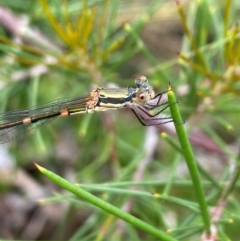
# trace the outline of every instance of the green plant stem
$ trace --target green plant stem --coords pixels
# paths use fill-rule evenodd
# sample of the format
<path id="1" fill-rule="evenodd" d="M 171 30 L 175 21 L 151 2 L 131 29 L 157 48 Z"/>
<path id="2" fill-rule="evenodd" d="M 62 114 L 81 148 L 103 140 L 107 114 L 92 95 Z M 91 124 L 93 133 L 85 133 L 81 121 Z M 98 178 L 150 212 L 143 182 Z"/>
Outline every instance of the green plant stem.
<path id="1" fill-rule="evenodd" d="M 172 117 L 174 121 L 176 132 L 182 149 L 182 153 L 186 161 L 192 180 L 196 194 L 197 199 L 199 203 L 200 208 L 204 224 L 207 234 L 210 234 L 210 219 L 207 207 L 207 205 L 201 181 L 200 176 L 191 146 L 186 133 L 180 113 L 179 109 L 177 104 L 175 104 L 177 101 L 175 97 L 174 93 L 171 88 L 171 86 L 169 83 L 168 100 L 170 105 L 170 109 Z"/>
<path id="2" fill-rule="evenodd" d="M 116 207 L 95 196 L 79 187 L 76 186 L 52 172 L 36 164 L 35 164 L 40 171 L 47 177 L 58 185 L 74 194 L 79 197 L 87 201 L 105 211 L 124 220 L 129 223 L 138 228 L 164 241 L 177 241 L 176 239 L 155 228 L 149 224 L 144 222 L 129 214 L 124 212 Z"/>

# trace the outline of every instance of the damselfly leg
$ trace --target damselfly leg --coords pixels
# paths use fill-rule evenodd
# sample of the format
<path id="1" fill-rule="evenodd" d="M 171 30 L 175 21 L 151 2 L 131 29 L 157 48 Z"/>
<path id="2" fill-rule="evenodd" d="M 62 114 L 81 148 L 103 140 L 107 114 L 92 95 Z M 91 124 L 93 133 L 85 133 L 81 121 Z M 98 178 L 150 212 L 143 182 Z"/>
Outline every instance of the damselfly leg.
<path id="1" fill-rule="evenodd" d="M 165 110 L 169 107 L 169 104 L 167 98 L 167 91 L 166 91 L 156 95 L 155 97 L 151 99 L 144 105 L 132 105 L 131 108 L 133 112 L 141 123 L 142 125 L 147 126 L 158 125 L 173 122 L 173 120 L 171 117 L 163 116 L 162 113 Z"/>
<path id="2" fill-rule="evenodd" d="M 132 110 L 135 115 L 141 123 L 141 124 L 145 126 L 149 126 L 165 124 L 171 122 L 173 122 L 173 119 L 170 117 L 163 117 L 161 113 L 167 108 L 169 107 L 169 104 L 167 104 L 164 108 L 160 110 L 156 113 L 153 116 L 149 111 L 149 110 L 141 106 L 135 106 L 131 107 Z M 158 108 L 157 106 L 156 108 Z"/>

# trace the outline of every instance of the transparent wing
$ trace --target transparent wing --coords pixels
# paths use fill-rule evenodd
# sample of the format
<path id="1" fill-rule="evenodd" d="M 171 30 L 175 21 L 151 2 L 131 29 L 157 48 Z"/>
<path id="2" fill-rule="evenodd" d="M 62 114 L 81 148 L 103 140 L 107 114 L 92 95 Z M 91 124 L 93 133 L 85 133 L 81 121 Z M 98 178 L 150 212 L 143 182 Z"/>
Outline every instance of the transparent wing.
<path id="1" fill-rule="evenodd" d="M 41 106 L 37 106 L 27 110 L 19 110 L 11 111 L 4 113 L 0 113 L 0 143 L 5 143 L 10 141 L 14 139 L 18 139 L 36 130 L 40 127 L 48 123 L 61 114 L 61 111 L 65 109 L 69 110 L 84 111 L 85 109 L 85 104 L 87 100 L 87 97 L 78 97 L 71 99 L 63 99 L 54 101 Z M 25 124 L 23 122 L 24 119 L 28 118 L 28 117 L 36 121 Z"/>

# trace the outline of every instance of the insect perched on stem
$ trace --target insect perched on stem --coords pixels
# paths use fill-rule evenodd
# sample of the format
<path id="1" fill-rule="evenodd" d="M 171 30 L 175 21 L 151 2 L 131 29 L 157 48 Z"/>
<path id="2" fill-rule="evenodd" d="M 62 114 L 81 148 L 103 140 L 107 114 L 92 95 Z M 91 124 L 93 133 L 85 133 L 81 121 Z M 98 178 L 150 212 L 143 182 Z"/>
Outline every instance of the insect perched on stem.
<path id="1" fill-rule="evenodd" d="M 0 114 L 0 143 L 8 142 L 14 139 L 20 138 L 34 131 L 40 127 L 48 123 L 55 118 L 59 116 L 67 116 L 104 111 L 128 107 L 131 108 L 134 113 L 142 124 L 146 126 L 158 125 L 174 121 L 169 117 L 163 117 L 161 113 L 168 108 L 169 104 L 167 100 L 167 91 L 165 91 L 155 95 L 153 90 L 145 76 L 139 75 L 135 80 L 136 88 L 128 87 L 130 88 L 97 88 L 91 91 L 88 96 L 58 100 L 39 106 L 34 107 L 26 110 L 16 110 Z"/>

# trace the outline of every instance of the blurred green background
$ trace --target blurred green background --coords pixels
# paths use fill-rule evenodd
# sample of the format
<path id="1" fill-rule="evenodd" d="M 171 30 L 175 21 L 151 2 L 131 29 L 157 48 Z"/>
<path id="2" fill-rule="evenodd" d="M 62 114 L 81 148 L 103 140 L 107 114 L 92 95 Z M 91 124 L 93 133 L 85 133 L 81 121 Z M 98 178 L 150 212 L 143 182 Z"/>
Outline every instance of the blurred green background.
<path id="1" fill-rule="evenodd" d="M 0 108 L 2 113 L 17 109 L 24 109 L 67 97 L 84 96 L 97 87 L 134 87 L 134 78 L 138 73 L 147 76 L 156 93 L 166 90 L 170 81 L 179 101 L 179 106 L 199 167 L 212 221 L 212 235 L 221 240 L 239 240 L 240 234 L 239 227 L 240 215 L 238 174 L 239 166 L 239 123 L 240 67 L 239 22 L 240 4 L 237 0 L 170 1 L 166 0 L 111 1 L 43 0 L 1 0 L 0 7 Z M 44 178 L 36 169 L 32 162 L 38 163 L 74 183 L 79 183 L 82 187 L 103 199 L 180 240 L 199 240 L 204 233 L 203 226 L 188 170 L 179 150 L 177 138 L 172 124 L 153 127 L 145 127 L 140 124 L 129 108 L 121 110 L 62 118 L 53 121 L 33 134 L 0 146 L 0 238 L 5 239 L 41 240 L 39 239 L 70 240 L 157 240 L 157 239 L 67 193 Z"/>

